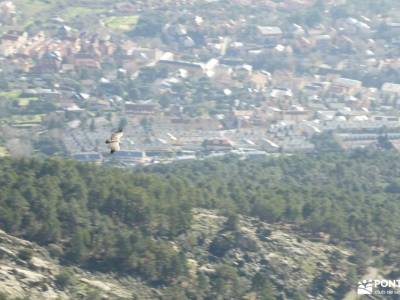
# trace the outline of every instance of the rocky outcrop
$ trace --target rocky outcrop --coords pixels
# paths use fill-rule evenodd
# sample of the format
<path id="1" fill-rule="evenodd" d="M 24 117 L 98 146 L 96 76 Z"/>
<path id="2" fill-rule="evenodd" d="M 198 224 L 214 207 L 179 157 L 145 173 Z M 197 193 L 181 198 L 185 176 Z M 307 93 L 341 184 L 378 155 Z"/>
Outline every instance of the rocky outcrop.
<path id="1" fill-rule="evenodd" d="M 121 279 L 110 274 L 94 273 L 88 272 L 76 267 L 67 269 L 70 275 L 71 284 L 68 286 L 60 286 L 57 280 L 60 273 L 65 272 L 66 268 L 60 265 L 57 260 L 51 258 L 47 250 L 33 243 L 11 236 L 0 230 L 0 291 L 11 298 L 20 298 L 27 297 L 32 300 L 59 299 L 86 299 L 91 295 L 103 299 L 131 299 L 135 296 L 139 299 L 155 299 L 155 292 L 144 284 L 134 278 L 128 277 Z M 31 254 L 23 259 L 19 257 L 24 251 Z"/>
<path id="2" fill-rule="evenodd" d="M 185 252 L 188 270 L 187 285 L 196 280 L 200 274 L 213 277 L 220 263 L 227 264 L 235 268 L 240 276 L 250 283 L 255 274 L 261 271 L 267 273 L 271 281 L 287 299 L 295 291 L 300 291 L 310 299 L 326 299 L 326 295 L 332 295 L 337 287 L 345 280 L 345 276 L 351 264 L 347 258 L 352 255 L 350 250 L 321 241 L 315 241 L 303 236 L 296 230 L 287 225 L 274 225 L 265 223 L 253 218 L 239 216 L 236 224 L 227 226 L 227 219 L 216 211 L 195 209 L 191 229 L 177 238 L 173 243 L 176 250 Z M 0 230 L 0 291 L 11 297 L 28 297 L 33 300 L 54 299 L 162 299 L 164 290 L 151 287 L 133 277 L 118 277 L 112 274 L 92 273 L 76 267 L 67 268 L 59 264 L 57 260 L 51 257 L 46 249 L 35 244 L 9 235 Z M 313 285 L 322 282 L 324 286 L 324 294 L 313 293 Z M 64 278 L 68 273 L 71 278 Z M 70 284 L 60 284 L 66 281 Z M 329 273 L 329 277 L 324 276 Z"/>
<path id="3" fill-rule="evenodd" d="M 311 291 L 313 286 L 323 274 L 330 273 L 329 279 L 324 282 L 325 288 L 325 294 L 333 294 L 335 290 L 345 279 L 346 273 L 351 265 L 348 261 L 348 257 L 352 254 L 349 249 L 317 241 L 312 241 L 306 238 L 287 225 L 271 225 L 252 218 L 240 216 L 236 231 L 227 231 L 224 225 L 227 219 L 214 211 L 198 209 L 194 211 L 194 219 L 190 235 L 202 240 L 202 244 L 196 246 L 190 255 L 196 262 L 197 272 L 212 273 L 220 262 L 235 266 L 241 275 L 250 279 L 259 271 L 264 271 L 270 274 L 270 278 L 284 293 L 289 294 L 296 290 L 307 292 Z M 230 249 L 227 249 L 222 257 L 210 257 L 210 246 L 222 236 L 230 237 Z M 323 295 L 309 295 L 310 299 L 325 299 Z M 181 237 L 185 241 L 187 236 Z M 336 262 L 331 258 L 336 257 Z"/>

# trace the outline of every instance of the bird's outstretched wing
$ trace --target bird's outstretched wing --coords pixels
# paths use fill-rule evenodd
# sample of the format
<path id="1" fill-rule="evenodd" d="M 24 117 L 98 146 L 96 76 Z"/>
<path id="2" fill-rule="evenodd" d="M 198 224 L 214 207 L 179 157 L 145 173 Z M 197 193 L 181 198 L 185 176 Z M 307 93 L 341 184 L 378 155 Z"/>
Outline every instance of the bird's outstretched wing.
<path id="1" fill-rule="evenodd" d="M 111 154 L 115 152 L 120 150 L 120 146 L 119 142 L 111 142 L 110 144 L 109 142 L 110 152 Z"/>
<path id="2" fill-rule="evenodd" d="M 115 132 L 117 133 L 113 133 L 111 136 L 110 141 L 113 142 L 118 142 L 118 144 L 123 136 L 123 132 Z"/>
<path id="3" fill-rule="evenodd" d="M 109 140 L 106 140 L 106 144 L 108 144 L 110 151 L 111 154 L 115 152 L 120 150 L 120 144 L 119 146 L 122 136 L 123 138 L 123 133 L 121 128 L 119 131 L 112 134 Z"/>

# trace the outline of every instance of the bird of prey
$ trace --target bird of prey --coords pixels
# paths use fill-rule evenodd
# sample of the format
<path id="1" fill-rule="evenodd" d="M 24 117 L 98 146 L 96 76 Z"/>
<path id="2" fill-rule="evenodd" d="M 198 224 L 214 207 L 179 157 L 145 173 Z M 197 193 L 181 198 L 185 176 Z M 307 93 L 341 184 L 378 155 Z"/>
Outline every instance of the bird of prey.
<path id="1" fill-rule="evenodd" d="M 123 130 L 121 127 L 118 131 L 112 134 L 110 139 L 106 140 L 105 143 L 108 144 L 108 145 L 110 149 L 110 154 L 112 154 L 115 152 L 120 150 L 120 145 L 121 139 L 123 136 Z"/>

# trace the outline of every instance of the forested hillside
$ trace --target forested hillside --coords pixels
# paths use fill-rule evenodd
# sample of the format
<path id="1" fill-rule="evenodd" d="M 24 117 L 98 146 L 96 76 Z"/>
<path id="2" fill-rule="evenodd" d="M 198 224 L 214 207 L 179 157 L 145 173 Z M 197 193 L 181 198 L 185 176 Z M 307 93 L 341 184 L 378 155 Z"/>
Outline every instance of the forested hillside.
<path id="1" fill-rule="evenodd" d="M 70 161 L 29 159 L 23 160 L 2 159 L 0 163 L 0 226 L 10 233 L 52 247 L 65 263 L 74 263 L 104 271 L 133 272 L 150 281 L 168 281 L 184 271 L 184 258 L 180 253 L 176 253 L 168 242 L 161 240 L 156 241 L 155 236 L 166 239 L 174 236 L 188 228 L 190 221 L 190 196 L 183 181 L 177 178 L 167 179 L 155 174 L 131 174 L 118 169 L 106 169 L 75 163 Z"/>
<path id="2" fill-rule="evenodd" d="M 187 179 L 193 188 L 195 203 L 198 206 L 221 209 L 229 215 L 238 213 L 257 217 L 266 222 L 276 222 L 293 224 L 301 230 L 311 234 L 322 232 L 329 234 L 331 242 L 345 244 L 356 249 L 358 255 L 355 259 L 361 273 L 365 269 L 367 258 L 371 253 L 371 245 L 387 250 L 387 260 L 398 252 L 396 244 L 399 238 L 400 220 L 400 154 L 393 152 L 371 151 L 356 151 L 347 153 L 326 154 L 309 156 L 297 156 L 260 160 L 245 160 L 239 161 L 233 158 L 210 161 L 174 164 L 147 168 L 143 172 L 163 174 L 167 178 L 175 174 Z"/>
<path id="3" fill-rule="evenodd" d="M 394 258 L 397 254 L 396 241 L 399 237 L 400 219 L 400 155 L 396 153 L 359 151 L 351 153 L 326 154 L 319 156 L 295 156 L 254 160 L 239 160 L 231 158 L 160 165 L 131 171 L 114 168 L 108 168 L 55 159 L 0 159 L 0 225 L 6 232 L 38 243 L 47 247 L 51 254 L 67 265 L 76 265 L 93 270 L 138 276 L 152 285 L 173 285 L 177 279 L 188 274 L 188 253 L 203 245 L 200 238 L 188 241 L 190 247 L 177 247 L 176 242 L 186 238 L 191 228 L 193 207 L 216 210 L 228 217 L 225 226 L 228 231 L 236 232 L 238 225 L 238 214 L 251 216 L 270 224 L 286 224 L 305 237 L 321 232 L 329 234 L 328 242 L 354 249 L 357 254 L 349 258 L 359 273 L 363 273 L 371 255 L 371 249 L 385 249 L 386 260 L 380 262 L 382 266 L 395 264 Z M 209 255 L 222 259 L 230 249 L 238 246 L 238 235 L 224 233 L 224 237 L 215 237 L 209 247 Z"/>
<path id="4" fill-rule="evenodd" d="M 293 156 L 282 158 L 259 160 L 246 160 L 238 161 L 233 158 L 219 160 L 166 165 L 147 168 L 143 171 L 150 174 L 159 173 L 168 178 L 175 174 L 189 181 L 195 192 L 194 200 L 196 205 L 209 208 L 220 208 L 232 212 L 238 212 L 252 215 L 269 222 L 286 222 L 299 224 L 310 230 L 327 232 L 337 239 L 363 239 L 369 242 L 377 241 L 388 242 L 399 237 L 395 234 L 400 225 L 400 155 L 396 153 L 355 151 L 351 153 L 328 154 L 311 156 Z"/>

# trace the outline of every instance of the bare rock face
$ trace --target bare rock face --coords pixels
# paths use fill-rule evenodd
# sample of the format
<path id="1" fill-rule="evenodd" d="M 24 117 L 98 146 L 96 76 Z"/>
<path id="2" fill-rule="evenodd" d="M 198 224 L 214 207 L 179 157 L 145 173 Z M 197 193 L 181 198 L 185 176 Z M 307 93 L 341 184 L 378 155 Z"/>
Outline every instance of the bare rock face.
<path id="1" fill-rule="evenodd" d="M 229 265 L 237 270 L 244 282 L 250 285 L 253 277 L 260 271 L 267 273 L 272 283 L 287 295 L 300 290 L 311 299 L 323 299 L 327 295 L 332 295 L 339 285 L 345 281 L 345 276 L 351 264 L 347 258 L 353 254 L 347 249 L 326 243 L 322 240 L 317 241 L 306 238 L 289 225 L 267 224 L 254 218 L 239 216 L 232 227 L 227 219 L 216 211 L 201 209 L 194 209 L 191 229 L 174 240 L 175 249 L 184 251 L 187 258 L 188 277 L 183 280 L 182 287 L 192 285 L 199 276 L 213 278 L 221 264 Z M 0 291 L 13 298 L 20 297 L 28 297 L 33 300 L 60 299 L 163 299 L 164 289 L 151 287 L 133 277 L 99 273 L 91 273 L 76 267 L 66 268 L 53 259 L 46 249 L 35 244 L 9 235 L 0 230 Z M 325 295 L 309 294 L 313 286 L 320 278 L 324 279 Z M 54 245 L 49 247 L 50 252 L 57 250 Z M 249 293 L 249 299 L 257 297 Z"/>
<path id="2" fill-rule="evenodd" d="M 91 295 L 95 295 L 104 299 L 131 299 L 135 295 L 141 299 L 153 299 L 154 293 L 146 286 L 133 278 L 127 277 L 121 280 L 107 274 L 95 274 L 84 271 L 78 268 L 69 269 L 74 282 L 68 287 L 61 287 L 57 282 L 57 278 L 60 273 L 64 271 L 65 267 L 59 265 L 57 261 L 51 258 L 47 250 L 33 243 L 11 236 L 0 230 L 0 291 L 11 298 L 19 298 L 28 297 L 33 300 L 60 299 L 86 299 Z M 23 259 L 20 254 L 24 251 L 29 251 L 33 256 Z"/>
<path id="3" fill-rule="evenodd" d="M 253 218 L 240 216 L 236 231 L 228 231 L 224 228 L 225 218 L 221 216 L 215 211 L 197 209 L 194 213 L 193 225 L 190 234 L 196 236 L 206 236 L 204 244 L 195 248 L 195 252 L 190 254 L 195 258 L 199 273 L 212 273 L 221 262 L 231 265 L 247 278 L 251 279 L 258 271 L 266 271 L 277 286 L 281 286 L 282 290 L 293 291 L 299 289 L 303 291 L 310 290 L 314 282 L 327 271 L 331 275 L 326 284 L 326 289 L 332 292 L 344 281 L 348 269 L 352 264 L 348 262 L 348 258 L 352 253 L 347 249 L 318 241 L 312 241 L 302 236 L 289 226 L 268 224 Z M 223 237 L 222 241 L 230 237 L 228 245 L 221 243 L 224 248 L 223 254 L 214 259 L 210 260 L 210 249 L 214 250 L 213 245 Z M 331 259 L 333 253 L 341 258 L 339 262 L 333 263 Z M 324 299 L 316 295 L 309 295 L 312 299 Z"/>
<path id="4" fill-rule="evenodd" d="M 7 295 L 14 297 L 24 297 L 28 296 L 32 299 L 46 299 L 67 298 L 66 294 L 56 288 L 52 280 L 54 279 L 53 274 L 59 273 L 59 267 L 46 256 L 46 251 L 30 242 L 9 235 L 0 230 L 0 290 Z M 20 254 L 24 250 L 29 253 L 32 253 L 32 257 L 25 259 Z"/>

